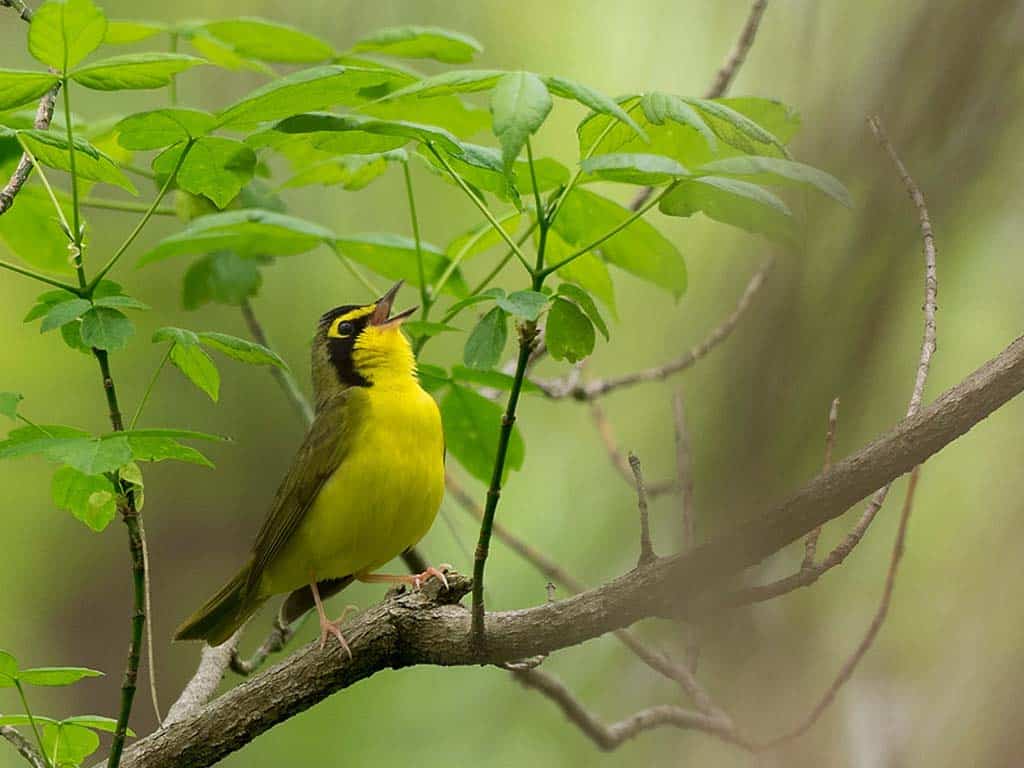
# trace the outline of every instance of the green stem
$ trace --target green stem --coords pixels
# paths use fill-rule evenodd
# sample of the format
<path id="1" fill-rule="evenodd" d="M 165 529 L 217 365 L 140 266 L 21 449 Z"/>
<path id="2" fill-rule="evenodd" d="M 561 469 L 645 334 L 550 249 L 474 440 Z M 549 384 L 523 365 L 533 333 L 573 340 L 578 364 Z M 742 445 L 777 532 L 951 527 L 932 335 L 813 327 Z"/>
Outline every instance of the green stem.
<path id="1" fill-rule="evenodd" d="M 491 229 L 482 226 L 466 242 L 449 263 L 432 290 L 433 296 L 438 296 L 444 286 L 469 252 Z M 499 223 L 503 223 L 509 219 L 520 215 L 519 211 L 513 210 L 498 219 Z M 521 245 L 525 240 L 520 238 L 517 242 Z M 514 255 L 509 251 L 506 260 Z M 532 232 L 532 225 L 529 232 Z"/>
<path id="2" fill-rule="evenodd" d="M 103 278 L 116 264 L 121 257 L 131 245 L 159 206 L 160 203 L 171 186 L 186 157 L 194 144 L 194 140 L 190 139 L 178 159 L 172 171 L 167 178 L 156 196 L 138 223 L 107 263 L 100 270 L 89 284 L 87 290 L 91 293 Z"/>
<path id="3" fill-rule="evenodd" d="M 582 174 L 582 167 L 580 164 L 576 169 L 570 180 L 558 198 L 547 219 L 549 225 L 555 220 L 565 200 L 577 183 Z M 588 159 L 593 155 L 597 148 L 615 125 L 617 121 L 613 118 L 609 118 L 609 122 L 592 144 L 581 161 Z"/>
<path id="4" fill-rule="evenodd" d="M 500 273 L 511 259 L 514 254 L 510 249 L 489 273 L 474 287 L 470 291 L 470 295 L 475 295 L 483 291 Z M 535 220 L 531 225 L 516 242 L 520 246 L 528 240 L 538 224 Z M 447 323 L 458 314 L 458 310 L 454 313 L 449 311 L 442 319 L 442 323 Z"/>
<path id="5" fill-rule="evenodd" d="M 69 149 L 70 180 L 72 199 L 72 221 L 71 234 L 73 241 L 73 260 L 80 288 L 87 291 L 87 283 L 84 270 L 83 241 L 83 232 L 81 224 L 76 163 L 76 157 L 71 113 L 69 80 L 65 75 L 62 79 L 62 92 L 65 116 L 66 135 Z"/>
<path id="6" fill-rule="evenodd" d="M 153 374 L 145 390 L 142 398 L 132 418 L 129 423 L 129 430 L 134 429 L 139 419 L 161 373 L 170 356 L 173 345 L 169 345 L 156 369 Z"/>
<path id="7" fill-rule="evenodd" d="M 368 278 L 355 268 L 350 259 L 343 254 L 340 250 L 334 248 L 335 253 L 343 265 L 369 292 L 373 298 L 380 296 L 381 292 Z"/>
<path id="8" fill-rule="evenodd" d="M 531 142 L 527 137 L 526 145 L 528 162 L 535 201 L 536 216 L 540 229 L 540 234 L 537 252 L 537 259 L 533 272 L 534 276 L 543 272 L 544 255 L 548 230 L 550 225 L 541 200 L 536 177 Z"/>
<path id="9" fill-rule="evenodd" d="M 152 180 L 156 180 L 156 174 L 151 170 L 143 167 L 130 164 L 122 166 L 123 169 L 142 177 Z"/>
<path id="10" fill-rule="evenodd" d="M 81 206 L 94 208 L 126 212 L 133 212 L 144 213 L 148 211 L 150 206 L 140 203 L 136 203 L 128 201 L 120 201 L 86 197 L 81 202 Z M 175 216 L 176 212 L 174 208 L 170 207 L 162 207 L 154 210 L 151 215 Z"/>
<path id="11" fill-rule="evenodd" d="M 136 690 L 143 634 L 146 622 L 145 597 L 145 584 L 146 578 L 144 550 L 138 512 L 131 486 L 122 485 L 121 489 L 124 494 L 124 501 L 121 507 L 122 518 L 128 530 L 132 570 L 133 594 L 133 608 L 128 656 L 121 688 L 121 705 L 106 768 L 118 768 L 122 754 Z M 112 427 L 117 432 L 124 431 L 124 426 L 116 391 L 109 364 L 108 353 L 104 350 L 92 349 L 99 365 Z"/>
<path id="12" fill-rule="evenodd" d="M 646 204 L 596 240 L 559 261 L 542 270 L 541 274 L 545 277 L 570 263 L 576 259 L 597 247 L 627 227 L 641 217 L 650 209 L 656 205 L 675 185 L 671 184 L 650 200 Z"/>
<path id="13" fill-rule="evenodd" d="M 57 280 L 23 267 L 6 261 L 0 260 L 0 268 L 5 269 L 36 280 L 60 289 L 66 290 L 76 295 L 82 296 L 82 290 L 76 286 Z"/>
<path id="14" fill-rule="evenodd" d="M 31 711 L 22 685 L 20 681 L 15 678 L 14 682 L 19 694 L 23 708 L 29 720 L 30 725 L 36 739 L 40 754 L 45 762 L 48 766 L 52 765 L 44 747 L 38 726 Z"/>
<path id="15" fill-rule="evenodd" d="M 536 323 L 526 322 L 520 328 L 519 351 L 511 390 L 501 424 L 497 452 L 487 496 L 477 545 L 474 557 L 472 604 L 472 635 L 477 642 L 483 640 L 484 622 L 484 575 L 495 514 L 500 497 L 502 480 L 507 452 L 516 416 L 516 409 L 537 331 Z M 539 287 L 535 278 L 533 287 Z"/>
<path id="16" fill-rule="evenodd" d="M 432 153 L 485 217 L 491 225 L 508 245 L 526 269 L 532 276 L 532 269 L 518 245 L 498 222 L 490 210 L 469 187 L 443 156 L 434 147 L 432 143 L 426 142 L 427 149 Z"/>
<path id="17" fill-rule="evenodd" d="M 402 163 L 408 205 L 415 242 L 421 303 L 421 317 L 423 321 L 427 321 L 432 301 L 430 290 L 427 283 L 422 249 L 422 245 L 410 170 L 408 161 Z"/>
<path id="18" fill-rule="evenodd" d="M 67 221 L 65 214 L 47 177 L 43 168 L 19 135 L 16 137 L 24 154 L 28 157 L 36 171 L 54 207 L 63 230 L 69 241 L 73 241 L 74 237 L 70 226 Z"/>

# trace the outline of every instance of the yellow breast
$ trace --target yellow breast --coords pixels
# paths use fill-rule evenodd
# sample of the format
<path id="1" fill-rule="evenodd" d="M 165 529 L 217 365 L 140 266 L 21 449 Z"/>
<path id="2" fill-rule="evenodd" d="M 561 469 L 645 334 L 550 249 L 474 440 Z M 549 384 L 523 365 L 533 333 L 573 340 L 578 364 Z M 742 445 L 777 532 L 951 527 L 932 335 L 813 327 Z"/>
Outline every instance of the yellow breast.
<path id="1" fill-rule="evenodd" d="M 326 481 L 293 537 L 266 570 L 260 592 L 273 594 L 289 591 L 309 583 L 312 574 L 318 580 L 371 571 L 380 567 L 417 542 L 429 531 L 439 508 L 444 491 L 443 434 L 437 405 L 410 375 L 404 384 L 373 385 L 358 393 L 362 399 L 360 424 L 352 430 L 353 447 L 339 467 Z"/>

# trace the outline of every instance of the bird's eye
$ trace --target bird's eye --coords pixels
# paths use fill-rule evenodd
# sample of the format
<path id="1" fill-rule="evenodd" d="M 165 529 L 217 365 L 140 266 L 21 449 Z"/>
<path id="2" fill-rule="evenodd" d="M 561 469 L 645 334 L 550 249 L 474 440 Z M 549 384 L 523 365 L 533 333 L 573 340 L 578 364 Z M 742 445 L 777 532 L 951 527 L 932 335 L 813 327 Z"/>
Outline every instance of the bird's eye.
<path id="1" fill-rule="evenodd" d="M 350 322 L 343 322 L 338 325 L 337 330 L 339 336 L 346 337 L 352 335 L 354 329 L 354 325 Z"/>

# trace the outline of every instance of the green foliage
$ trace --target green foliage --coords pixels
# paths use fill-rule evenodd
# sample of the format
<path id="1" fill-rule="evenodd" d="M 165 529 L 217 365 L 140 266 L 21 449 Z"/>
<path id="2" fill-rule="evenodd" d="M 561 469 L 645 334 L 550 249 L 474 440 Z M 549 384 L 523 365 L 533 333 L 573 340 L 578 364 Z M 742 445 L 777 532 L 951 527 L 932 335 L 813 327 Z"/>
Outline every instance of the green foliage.
<path id="1" fill-rule="evenodd" d="M 446 385 L 440 401 L 440 407 L 448 452 L 457 459 L 468 472 L 483 482 L 490 480 L 498 445 L 498 434 L 502 413 L 501 407 L 472 389 L 452 381 Z M 525 446 L 519 430 L 514 428 L 505 460 L 505 469 L 520 469 L 524 460 Z"/>
<path id="2" fill-rule="evenodd" d="M 181 54 L 161 53 L 144 53 L 117 56 L 101 60 L 85 66 L 77 68 L 69 73 L 74 81 L 88 88 L 102 91 L 152 89 L 164 87 L 170 83 L 174 75 L 205 62 L 201 59 Z"/>
<path id="3" fill-rule="evenodd" d="M 490 105 L 493 118 L 493 131 L 502 146 L 502 160 L 506 173 L 510 171 L 531 134 L 535 134 L 552 109 L 552 100 L 544 83 L 537 75 L 521 71 L 503 75 L 497 82 L 492 93 Z"/>
<path id="4" fill-rule="evenodd" d="M 237 140 L 215 136 L 204 136 L 191 143 L 178 143 L 168 148 L 154 159 L 152 167 L 158 178 L 167 178 L 181 162 L 176 179 L 178 186 L 188 192 L 206 197 L 220 208 L 226 207 L 252 178 L 256 167 L 256 155 L 250 147 Z M 181 161 L 182 154 L 187 151 L 185 157 Z"/>
<path id="5" fill-rule="evenodd" d="M 84 139 L 76 137 L 74 141 L 74 150 L 77 176 L 81 179 L 112 184 L 135 194 L 137 192 L 133 184 L 111 158 Z M 17 131 L 18 139 L 23 145 L 42 165 L 70 173 L 71 167 L 69 144 L 65 136 L 52 132 L 48 132 L 31 129 Z"/>
<path id="6" fill-rule="evenodd" d="M 549 353 L 555 360 L 566 360 L 574 363 L 588 356 L 593 350 L 595 343 L 594 325 L 585 313 L 574 303 L 561 296 L 556 296 L 549 311 L 545 337 Z"/>
<path id="7" fill-rule="evenodd" d="M 167 108 L 133 114 L 119 121 L 114 128 L 117 134 L 119 144 L 126 149 L 135 150 L 159 149 L 202 137 L 216 126 L 216 118 L 208 112 L 193 109 Z"/>
<path id="8" fill-rule="evenodd" d="M 11 392 L 0 392 L 0 415 L 6 416 L 12 420 L 16 419 L 19 404 L 24 398 L 23 394 Z"/>
<path id="9" fill-rule="evenodd" d="M 687 217 L 698 211 L 703 212 L 712 219 L 739 227 L 751 232 L 763 234 L 782 242 L 792 242 L 795 237 L 791 212 L 787 205 L 774 194 L 754 184 L 737 179 L 709 176 L 684 181 L 670 190 L 659 204 L 660 210 L 667 215 Z"/>
<path id="10" fill-rule="evenodd" d="M 50 0 L 36 10 L 31 23 L 29 33 L 29 51 L 40 62 L 60 72 L 67 72 L 100 46 L 106 35 L 107 19 L 91 0 Z"/>
<path id="11" fill-rule="evenodd" d="M 70 466 L 63 466 L 54 473 L 51 485 L 51 492 L 54 504 L 59 508 L 67 511 L 94 531 L 99 532 L 103 531 L 115 517 L 117 506 L 117 491 L 107 476 L 100 474 L 86 474 Z"/>
<path id="12" fill-rule="evenodd" d="M 333 48 L 321 39 L 289 25 L 253 17 L 248 17 L 211 22 L 201 25 L 198 29 L 211 35 L 231 47 L 234 53 L 243 57 L 267 61 L 289 63 L 312 63 L 331 58 L 334 54 Z"/>
<path id="13" fill-rule="evenodd" d="M 489 369 L 494 367 L 499 361 L 506 345 L 508 333 L 506 311 L 500 307 L 494 307 L 484 315 L 471 332 L 465 344 L 463 359 L 467 367 L 475 369 Z"/>
<path id="14" fill-rule="evenodd" d="M 0 69 L 0 110 L 12 109 L 37 100 L 58 82 L 58 78 L 54 75 L 38 72 Z"/>
<path id="15" fill-rule="evenodd" d="M 479 42 L 469 36 L 436 27 L 410 26 L 382 29 L 357 41 L 351 50 L 356 53 L 371 53 L 402 58 L 427 58 L 446 63 L 465 63 L 471 61 L 475 55 L 483 50 Z"/>

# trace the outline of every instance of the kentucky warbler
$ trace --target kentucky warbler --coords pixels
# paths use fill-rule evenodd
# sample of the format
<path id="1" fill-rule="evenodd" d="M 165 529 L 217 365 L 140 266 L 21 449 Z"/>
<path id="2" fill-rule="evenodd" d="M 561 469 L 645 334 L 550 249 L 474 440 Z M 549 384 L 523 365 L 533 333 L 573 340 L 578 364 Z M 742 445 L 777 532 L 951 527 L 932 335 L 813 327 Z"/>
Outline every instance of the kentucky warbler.
<path id="1" fill-rule="evenodd" d="M 337 622 L 328 621 L 321 599 L 354 581 L 419 583 L 430 576 L 445 579 L 434 567 L 416 576 L 375 575 L 374 571 L 416 543 L 429 531 L 440 505 L 444 487 L 444 442 L 438 405 L 418 384 L 412 348 L 399 326 L 415 309 L 389 315 L 401 281 L 376 302 L 365 306 L 344 305 L 328 312 L 321 317 L 312 350 L 312 374 L 315 396 L 315 418 L 275 497 L 271 510 L 257 537 L 250 560 L 242 570 L 176 631 L 175 639 L 205 639 L 211 646 L 223 643 L 272 595 L 290 593 L 282 608 L 283 621 L 290 622 L 315 605 L 321 626 L 321 648 L 331 632 L 347 652 L 348 648 Z"/>

